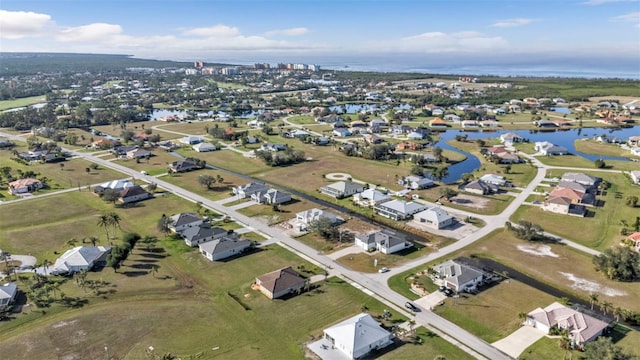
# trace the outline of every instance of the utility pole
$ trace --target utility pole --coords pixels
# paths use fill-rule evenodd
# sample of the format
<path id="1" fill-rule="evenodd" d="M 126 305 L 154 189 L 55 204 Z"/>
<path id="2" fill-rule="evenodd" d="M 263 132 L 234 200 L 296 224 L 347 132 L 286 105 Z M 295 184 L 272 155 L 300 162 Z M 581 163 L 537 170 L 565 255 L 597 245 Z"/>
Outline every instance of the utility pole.
<path id="1" fill-rule="evenodd" d="M 110 359 L 109 352 L 107 344 L 105 344 L 104 347 L 105 352 L 105 356 L 106 360 L 109 360 Z"/>

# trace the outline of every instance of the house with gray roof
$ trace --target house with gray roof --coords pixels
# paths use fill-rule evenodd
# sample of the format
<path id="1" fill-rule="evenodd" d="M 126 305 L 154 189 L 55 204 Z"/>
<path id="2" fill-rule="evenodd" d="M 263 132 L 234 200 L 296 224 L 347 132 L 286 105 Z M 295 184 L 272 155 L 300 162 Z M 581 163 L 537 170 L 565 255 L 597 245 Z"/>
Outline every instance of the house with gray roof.
<path id="1" fill-rule="evenodd" d="M 414 215 L 414 220 L 420 223 L 428 226 L 435 229 L 442 229 L 452 225 L 456 222 L 455 218 L 439 207 L 431 207 Z"/>
<path id="2" fill-rule="evenodd" d="M 197 214 L 193 213 L 181 213 L 170 216 L 170 223 L 169 228 L 173 233 L 178 233 L 190 227 L 198 227 L 204 223 L 204 219 L 200 218 Z"/>
<path id="3" fill-rule="evenodd" d="M 144 200 L 151 198 L 153 195 L 145 190 L 145 189 L 138 185 L 134 185 L 133 187 L 125 188 L 119 192 L 119 197 L 118 201 L 123 204 L 127 204 Z"/>
<path id="4" fill-rule="evenodd" d="M 338 350 L 341 354 L 329 354 L 323 359 L 359 359 L 364 357 L 372 351 L 381 349 L 393 344 L 394 337 L 392 333 L 385 329 L 369 314 L 365 313 L 361 313 L 328 328 L 323 331 L 323 341 L 328 342 L 325 346 L 320 348 L 320 352 L 324 349 L 334 351 Z"/>
<path id="5" fill-rule="evenodd" d="M 265 184 L 252 182 L 247 184 L 241 185 L 233 188 L 232 190 L 234 194 L 241 198 L 246 198 L 251 196 L 256 193 L 266 193 L 269 189 Z"/>
<path id="6" fill-rule="evenodd" d="M 567 172 L 569 173 L 564 173 L 561 179 L 563 181 L 569 181 L 592 187 L 597 187 L 602 180 L 602 178 L 596 177 L 581 173 Z"/>
<path id="7" fill-rule="evenodd" d="M 435 280 L 436 284 L 444 286 L 457 292 L 468 291 L 473 291 L 484 279 L 484 272 L 472 266 L 453 260 L 449 260 L 434 267 L 434 271 L 436 272 Z"/>
<path id="8" fill-rule="evenodd" d="M 405 177 L 398 180 L 398 184 L 403 185 L 408 188 L 415 190 L 424 189 L 435 186 L 435 183 L 431 179 L 424 177 L 411 175 Z"/>
<path id="9" fill-rule="evenodd" d="M 91 270 L 94 266 L 106 264 L 106 256 L 111 252 L 111 247 L 105 246 L 79 246 L 67 251 L 57 259 L 52 267 L 48 268 L 48 273 L 52 275 L 69 275 L 82 270 Z"/>
<path id="10" fill-rule="evenodd" d="M 598 336 L 602 335 L 605 329 L 609 327 L 609 323 L 596 318 L 556 302 L 555 302 L 544 308 L 538 308 L 527 314 L 527 319 L 525 324 L 539 329 L 548 334 L 552 328 L 566 329 L 570 340 L 573 346 L 581 348 L 588 342 L 597 339 Z"/>
<path id="11" fill-rule="evenodd" d="M 8 306 L 14 301 L 18 291 L 17 288 L 17 284 L 13 282 L 10 282 L 0 286 L 0 309 L 6 308 Z"/>
<path id="12" fill-rule="evenodd" d="M 535 142 L 534 146 L 534 150 L 539 153 L 543 155 L 566 155 L 569 153 L 567 149 L 561 146 L 555 145 L 547 141 L 540 142 Z"/>
<path id="13" fill-rule="evenodd" d="M 405 220 L 409 218 L 415 214 L 419 212 L 427 209 L 427 206 L 418 203 L 410 202 L 406 202 L 402 200 L 393 200 L 378 204 L 374 206 L 374 211 L 379 214 L 386 217 L 390 218 L 394 220 Z"/>
<path id="14" fill-rule="evenodd" d="M 242 253 L 251 247 L 251 241 L 239 238 L 234 233 L 226 236 L 199 244 L 199 252 L 211 261 L 219 261 Z"/>
<path id="15" fill-rule="evenodd" d="M 337 223 L 338 219 L 336 215 L 332 213 L 317 208 L 313 208 L 308 210 L 303 211 L 296 214 L 296 221 L 308 226 L 311 222 L 319 220 L 323 218 L 327 218 L 333 223 Z"/>
<path id="16" fill-rule="evenodd" d="M 485 181 L 479 179 L 470 182 L 463 186 L 462 189 L 463 191 L 481 195 L 485 195 L 497 193 L 499 191 L 499 187 L 497 185 L 485 182 Z"/>
<path id="17" fill-rule="evenodd" d="M 367 251 L 378 251 L 384 254 L 391 254 L 413 246 L 413 243 L 405 240 L 405 239 L 383 231 L 374 231 L 367 233 L 360 233 L 355 236 L 355 244 Z"/>
<path id="18" fill-rule="evenodd" d="M 274 205 L 286 203 L 292 200 L 291 194 L 274 189 L 269 189 L 264 192 L 257 192 L 251 195 L 251 199 L 255 201 L 256 203 L 261 204 L 265 204 Z"/>
<path id="19" fill-rule="evenodd" d="M 233 234 L 233 230 L 228 230 L 218 227 L 211 227 L 209 223 L 204 223 L 198 226 L 190 227 L 183 230 L 179 233 L 184 240 L 187 245 L 191 247 L 195 247 L 195 246 L 205 242 L 210 241 L 224 237 Z"/>
<path id="20" fill-rule="evenodd" d="M 379 191 L 374 189 L 367 189 L 360 193 L 354 194 L 352 198 L 355 203 L 361 206 L 372 207 L 378 204 L 391 200 L 391 196 L 388 193 Z"/>
<path id="21" fill-rule="evenodd" d="M 339 181 L 328 185 L 324 186 L 319 189 L 320 192 L 326 195 L 334 197 L 339 199 L 351 196 L 364 190 L 364 185 L 348 181 Z"/>

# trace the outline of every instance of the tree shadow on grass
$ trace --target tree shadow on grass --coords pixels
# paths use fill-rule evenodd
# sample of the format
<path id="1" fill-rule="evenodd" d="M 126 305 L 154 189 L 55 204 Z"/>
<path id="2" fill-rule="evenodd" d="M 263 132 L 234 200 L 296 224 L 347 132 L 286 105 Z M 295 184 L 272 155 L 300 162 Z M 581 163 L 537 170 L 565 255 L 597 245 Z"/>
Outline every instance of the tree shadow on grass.
<path id="1" fill-rule="evenodd" d="M 129 277 L 134 277 L 143 276 L 148 274 L 148 271 L 125 271 L 120 273 L 122 274 Z"/>

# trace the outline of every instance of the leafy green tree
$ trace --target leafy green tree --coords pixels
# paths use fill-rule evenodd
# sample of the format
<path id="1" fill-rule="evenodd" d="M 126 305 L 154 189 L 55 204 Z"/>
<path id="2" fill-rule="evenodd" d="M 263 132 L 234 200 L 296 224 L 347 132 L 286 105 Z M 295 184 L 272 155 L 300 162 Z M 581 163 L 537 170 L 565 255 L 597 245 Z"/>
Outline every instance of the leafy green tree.
<path id="1" fill-rule="evenodd" d="M 601 169 L 606 167 L 606 164 L 604 160 L 600 159 L 596 159 L 594 162 L 595 167 Z"/>
<path id="2" fill-rule="evenodd" d="M 423 176 L 424 172 L 424 171 L 421 165 L 416 164 L 414 165 L 413 165 L 410 171 L 411 174 L 414 175 L 419 176 Z"/>
<path id="3" fill-rule="evenodd" d="M 166 216 L 164 213 L 161 218 L 158 220 L 157 225 L 157 230 L 162 233 L 165 234 L 165 237 L 169 235 L 171 231 L 170 227 L 171 227 L 172 223 L 171 218 Z"/>
<path id="4" fill-rule="evenodd" d="M 118 191 L 113 189 L 105 189 L 105 190 L 102 195 L 102 199 L 106 202 L 108 202 L 114 204 L 117 202 L 120 197 L 120 195 Z"/>
<path id="5" fill-rule="evenodd" d="M 450 201 L 450 199 L 458 195 L 458 192 L 448 187 L 444 187 L 440 189 L 440 196 L 448 201 Z"/>
<path id="6" fill-rule="evenodd" d="M 511 229 L 518 238 L 529 241 L 534 241 L 546 239 L 545 238 L 542 227 L 537 224 L 532 223 L 528 221 L 522 220 L 519 221 L 517 226 L 512 226 Z"/>
<path id="7" fill-rule="evenodd" d="M 617 246 L 605 250 L 602 254 L 594 256 L 593 261 L 596 271 L 602 272 L 609 279 L 620 281 L 633 281 L 640 278 L 640 254 L 632 250 L 626 246 Z"/>
<path id="8" fill-rule="evenodd" d="M 204 174 L 205 175 L 200 175 L 198 178 L 198 182 L 201 186 L 205 186 L 208 190 L 212 188 L 213 184 L 217 181 L 215 177 L 210 175 Z"/>
<path id="9" fill-rule="evenodd" d="M 332 223 L 331 219 L 325 217 L 321 217 L 320 219 L 312 221 L 309 225 L 309 230 L 324 238 L 328 240 L 336 240 L 340 238 L 340 232 L 338 228 Z"/>
<path id="10" fill-rule="evenodd" d="M 474 176 L 472 173 L 465 173 L 461 175 L 461 180 L 464 182 L 468 182 L 472 180 L 473 180 Z"/>
<path id="11" fill-rule="evenodd" d="M 640 201 L 638 197 L 638 196 L 633 195 L 626 197 L 626 205 L 633 208 L 637 206 L 638 202 Z"/>
<path id="12" fill-rule="evenodd" d="M 581 359 L 584 360 L 633 360 L 634 356 L 625 352 L 618 346 L 614 345 L 612 339 L 608 337 L 600 337 L 595 341 L 593 341 L 586 344 Z"/>

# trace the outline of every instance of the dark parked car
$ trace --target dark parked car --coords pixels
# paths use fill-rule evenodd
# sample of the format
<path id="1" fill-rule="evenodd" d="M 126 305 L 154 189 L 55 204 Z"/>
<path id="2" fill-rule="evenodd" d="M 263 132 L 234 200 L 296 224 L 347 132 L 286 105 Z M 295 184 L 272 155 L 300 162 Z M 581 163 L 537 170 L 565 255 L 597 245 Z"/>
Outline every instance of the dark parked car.
<path id="1" fill-rule="evenodd" d="M 406 302 L 405 305 L 406 308 L 412 311 L 417 312 L 421 310 L 416 306 L 410 302 Z"/>

